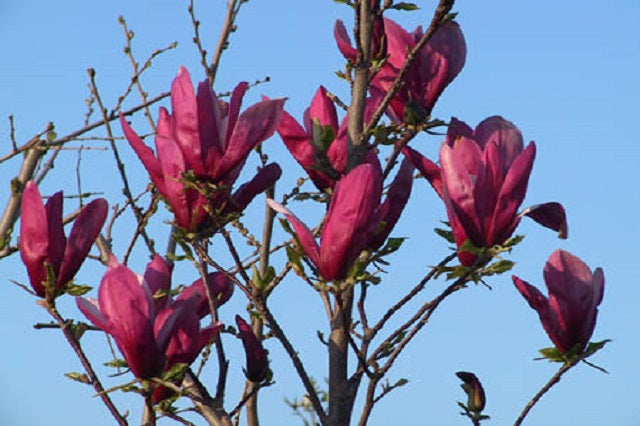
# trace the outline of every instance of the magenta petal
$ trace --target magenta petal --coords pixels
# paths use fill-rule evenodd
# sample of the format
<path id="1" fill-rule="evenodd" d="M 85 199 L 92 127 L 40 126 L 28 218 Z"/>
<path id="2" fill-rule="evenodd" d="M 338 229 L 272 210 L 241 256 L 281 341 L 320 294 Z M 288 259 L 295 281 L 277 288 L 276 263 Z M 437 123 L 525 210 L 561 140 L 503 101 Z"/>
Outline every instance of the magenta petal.
<path id="1" fill-rule="evenodd" d="M 230 208 L 228 212 L 234 211 L 238 212 L 242 212 L 253 199 L 257 195 L 265 191 L 269 188 L 273 186 L 276 181 L 280 178 L 282 172 L 281 169 L 277 163 L 270 163 L 259 171 L 254 177 L 253 179 L 239 187 L 233 195 L 233 199 L 229 206 Z"/>
<path id="2" fill-rule="evenodd" d="M 252 106 L 246 110 L 239 116 L 227 145 L 225 152 L 220 164 L 215 173 L 214 180 L 220 179 L 225 176 L 238 165 L 244 162 L 249 152 L 257 145 L 271 136 L 277 128 L 279 123 L 284 104 L 284 99 L 277 99 L 275 100 L 262 101 Z"/>
<path id="3" fill-rule="evenodd" d="M 424 82 L 424 87 L 419 89 L 424 91 L 422 98 L 424 108 L 430 111 L 442 92 L 461 71 L 466 59 L 466 46 L 464 37 L 457 22 L 448 22 L 439 28 L 420 53 L 416 64 L 421 74 L 421 78 Z"/>
<path id="4" fill-rule="evenodd" d="M 541 322 L 550 339 L 559 350 L 566 352 L 569 348 L 564 338 L 555 314 L 550 309 L 548 299 L 535 287 L 515 276 L 511 276 L 516 287 L 528 303 L 538 314 Z"/>
<path id="5" fill-rule="evenodd" d="M 500 244 L 510 237 L 514 231 L 517 224 L 517 212 L 524 199 L 535 156 L 536 150 L 535 144 L 531 142 L 520 155 L 516 158 L 506 174 L 495 205 L 493 221 L 491 227 L 485 231 L 487 236 L 486 245 Z"/>
<path id="6" fill-rule="evenodd" d="M 341 179 L 336 186 L 327 214 L 327 218 L 321 235 L 319 271 L 322 277 L 327 281 L 342 279 L 356 258 L 369 242 L 372 237 L 374 230 L 371 225 L 374 213 L 379 204 L 382 190 L 382 181 L 381 172 L 372 165 L 365 163 L 356 167 Z"/>
<path id="7" fill-rule="evenodd" d="M 159 350 L 166 355 L 169 367 L 175 363 L 182 362 L 189 364 L 195 359 L 199 350 L 199 319 L 193 310 L 193 305 L 190 301 L 180 300 L 162 309 L 155 318 L 154 326 L 154 331 L 155 337 Z"/>
<path id="8" fill-rule="evenodd" d="M 549 203 L 540 204 L 529 207 L 522 212 L 521 212 L 519 216 L 527 216 L 543 226 L 559 233 L 558 237 L 565 240 L 568 236 L 568 226 L 564 207 L 559 202 L 547 202 Z"/>
<path id="9" fill-rule="evenodd" d="M 372 249 L 377 249 L 384 243 L 396 224 L 410 196 L 413 180 L 413 165 L 409 159 L 405 158 L 401 164 L 400 168 L 394 180 L 390 186 L 385 200 L 378 210 L 382 212 L 382 229 L 378 229 L 375 235 L 369 245 Z"/>
<path id="10" fill-rule="evenodd" d="M 199 83 L 197 92 L 199 140 L 201 147 L 201 160 L 205 170 L 213 168 L 216 162 L 221 158 L 224 141 L 220 141 L 222 123 L 219 108 L 218 101 L 209 84 L 208 79 Z"/>
<path id="11" fill-rule="evenodd" d="M 349 36 L 342 20 L 336 20 L 334 28 L 334 35 L 338 48 L 344 57 L 355 64 L 357 53 L 356 49 L 352 45 Z"/>
<path id="12" fill-rule="evenodd" d="M 160 160 L 162 165 L 162 170 L 165 177 L 165 194 L 173 210 L 177 224 L 186 229 L 190 230 L 192 213 L 184 185 L 180 180 L 182 179 L 182 174 L 186 171 L 184 159 L 180 150 L 173 139 L 157 136 L 156 141 L 158 147 Z"/>
<path id="13" fill-rule="evenodd" d="M 227 131 L 223 148 L 225 152 L 229 147 L 232 134 L 235 130 L 236 123 L 238 118 L 243 98 L 249 86 L 247 82 L 241 82 L 234 88 L 227 113 Z"/>
<path id="14" fill-rule="evenodd" d="M 168 301 L 170 298 L 168 295 L 171 285 L 172 266 L 165 261 L 161 256 L 155 255 L 150 263 L 148 263 L 144 274 L 143 285 L 147 290 L 150 297 L 151 295 L 150 306 L 154 307 L 154 312 L 157 312 L 166 306 Z M 154 296 L 160 291 L 167 294 L 166 296 L 159 298 Z"/>
<path id="15" fill-rule="evenodd" d="M 331 127 L 336 134 L 339 127 L 336 108 L 332 100 L 328 97 L 326 88 L 324 86 L 320 86 L 313 98 L 310 106 L 307 111 L 311 124 L 317 120 L 320 125 Z M 312 132 L 312 130 L 307 124 L 307 131 Z"/>
<path id="16" fill-rule="evenodd" d="M 59 191 L 49 198 L 45 206 L 47 217 L 47 223 L 48 239 L 49 245 L 47 258 L 57 277 L 63 261 L 67 240 L 64 231 L 62 219 L 63 201 L 63 193 Z"/>
<path id="17" fill-rule="evenodd" d="M 249 324 L 240 317 L 237 314 L 235 318 L 238 329 L 239 335 L 242 341 L 245 351 L 246 357 L 246 368 L 245 373 L 248 380 L 255 382 L 259 382 L 265 379 L 268 369 L 268 362 L 267 353 L 264 349 L 261 342 L 257 338 L 253 332 Z"/>
<path id="18" fill-rule="evenodd" d="M 517 156 L 522 152 L 524 145 L 522 135 L 519 129 L 512 123 L 499 116 L 492 116 L 479 123 L 475 130 L 475 139 L 481 147 L 485 148 L 490 143 L 495 143 L 499 149 L 503 163 L 503 174 L 509 169 Z"/>
<path id="19" fill-rule="evenodd" d="M 474 139 L 474 130 L 469 127 L 466 123 L 454 117 L 452 117 L 448 127 L 446 139 L 446 144 L 450 146 L 454 145 L 456 139 L 460 137 L 464 137 Z"/>
<path id="20" fill-rule="evenodd" d="M 407 146 L 403 148 L 402 152 L 412 163 L 414 167 L 418 169 L 422 175 L 427 179 L 438 195 L 441 199 L 443 197 L 442 180 L 440 167 L 429 159 L 423 156 L 417 151 Z"/>
<path id="21" fill-rule="evenodd" d="M 387 37 L 387 51 L 389 56 L 387 62 L 396 69 L 400 69 L 404 63 L 408 52 L 415 44 L 413 38 L 405 29 L 395 22 L 389 19 L 385 18 L 384 21 L 385 32 Z"/>
<path id="22" fill-rule="evenodd" d="M 313 263 L 319 268 L 320 262 L 320 254 L 318 245 L 313 235 L 307 226 L 288 210 L 278 203 L 271 199 L 267 199 L 267 204 L 275 211 L 284 214 L 287 219 L 292 225 L 296 233 L 298 239 L 304 251 Z"/>
<path id="23" fill-rule="evenodd" d="M 203 154 L 201 149 L 198 118 L 199 118 L 197 101 L 193 86 L 188 72 L 185 67 L 180 67 L 178 74 L 172 83 L 171 91 L 171 95 L 173 130 L 172 128 L 173 135 L 181 150 L 186 163 L 198 176 L 205 173 L 202 161 Z"/>
<path id="24" fill-rule="evenodd" d="M 441 168 L 443 181 L 443 197 L 448 204 L 473 243 L 479 246 L 484 246 L 484 240 L 481 225 L 476 213 L 474 193 L 474 185 L 471 177 L 466 169 L 464 161 L 455 154 L 454 149 L 443 143 L 440 153 Z M 449 218 L 453 227 L 455 225 L 450 213 Z"/>
<path id="25" fill-rule="evenodd" d="M 105 199 L 100 198 L 93 201 L 83 208 L 75 221 L 67 242 L 63 260 L 58 277 L 58 286 L 61 286 L 72 280 L 88 254 L 91 247 L 99 234 L 106 219 L 108 211 L 108 205 Z"/>
<path id="26" fill-rule="evenodd" d="M 140 284 L 137 276 L 125 266 L 120 265 L 110 268 L 104 276 L 100 285 L 98 298 L 101 312 L 108 325 L 108 332 L 113 335 L 118 347 L 124 356 L 135 377 L 148 378 L 157 375 L 161 372 L 164 362 L 163 354 L 158 351 L 153 330 L 153 325 L 150 318 L 150 309 L 146 292 Z"/>
<path id="27" fill-rule="evenodd" d="M 76 297 L 76 304 L 80 311 L 84 314 L 86 318 L 90 320 L 92 324 L 106 332 L 109 332 L 109 327 L 101 312 L 99 308 L 99 304 L 97 299 L 90 298 Z"/>
<path id="28" fill-rule="evenodd" d="M 150 148 L 146 145 L 129 125 L 122 114 L 120 114 L 120 123 L 126 138 L 131 146 L 134 150 L 149 174 L 152 181 L 161 193 L 165 193 L 163 174 L 161 168 L 160 163 Z"/>
<path id="29" fill-rule="evenodd" d="M 201 278 L 200 278 L 184 289 L 175 300 L 190 300 L 194 307 L 194 310 L 201 319 L 210 313 L 209 305 L 206 291 Z M 216 306 L 219 307 L 226 303 L 232 296 L 234 289 L 234 284 L 224 273 L 218 272 L 208 273 L 208 280 L 209 288 L 213 298 L 216 302 Z"/>

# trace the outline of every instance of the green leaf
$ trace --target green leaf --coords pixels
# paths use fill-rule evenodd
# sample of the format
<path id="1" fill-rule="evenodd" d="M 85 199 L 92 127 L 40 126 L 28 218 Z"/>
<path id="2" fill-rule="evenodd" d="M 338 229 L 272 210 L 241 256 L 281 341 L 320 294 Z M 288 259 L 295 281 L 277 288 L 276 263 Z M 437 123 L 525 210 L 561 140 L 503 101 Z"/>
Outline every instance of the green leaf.
<path id="1" fill-rule="evenodd" d="M 288 260 L 292 265 L 296 273 L 300 274 L 304 274 L 304 267 L 301 260 L 302 256 L 301 254 L 291 247 L 288 244 L 285 248 Z"/>
<path id="2" fill-rule="evenodd" d="M 512 269 L 515 264 L 513 261 L 507 260 L 500 260 L 495 262 L 483 270 L 483 275 L 487 275 L 500 274 L 508 271 Z"/>
<path id="3" fill-rule="evenodd" d="M 455 240 L 453 236 L 452 231 L 439 228 L 434 228 L 434 232 L 438 235 L 443 238 L 448 242 L 452 244 L 455 244 Z"/>
<path id="4" fill-rule="evenodd" d="M 553 347 L 549 348 L 544 348 L 539 350 L 542 356 L 552 362 L 560 362 L 564 363 L 565 361 L 565 357 L 556 347 Z"/>
<path id="5" fill-rule="evenodd" d="M 51 130 L 46 133 L 46 139 L 48 143 L 54 142 L 57 138 L 57 133 L 53 130 Z"/>
<path id="6" fill-rule="evenodd" d="M 329 147 L 334 140 L 336 135 L 334 129 L 329 125 L 322 125 L 317 118 L 314 118 L 312 128 L 312 140 L 314 144 L 321 152 L 325 152 Z"/>
<path id="7" fill-rule="evenodd" d="M 73 296 L 81 296 L 92 290 L 93 287 L 86 285 L 73 284 L 72 282 L 71 282 L 64 286 L 64 292 Z"/>
<path id="8" fill-rule="evenodd" d="M 128 368 L 128 366 L 125 360 L 123 359 L 116 358 L 103 364 L 104 366 L 116 368 Z"/>
<path id="9" fill-rule="evenodd" d="M 186 371 L 189 365 L 185 363 L 176 363 L 167 371 L 163 372 L 162 376 L 162 380 L 167 381 L 181 380 L 183 378 Z"/>
<path id="10" fill-rule="evenodd" d="M 390 7 L 393 9 L 399 10 L 410 11 L 418 10 L 419 8 L 416 4 L 412 3 L 404 2 L 400 2 L 395 4 L 394 4 Z"/>
<path id="11" fill-rule="evenodd" d="M 90 384 L 91 382 L 90 378 L 84 373 L 74 372 L 69 372 L 64 374 L 64 376 L 72 380 L 85 384 Z"/>
<path id="12" fill-rule="evenodd" d="M 611 339 L 605 339 L 605 340 L 598 342 L 590 342 L 587 347 L 583 353 L 583 358 L 589 357 L 590 356 L 594 354 L 601 349 L 608 343 L 611 342 Z"/>

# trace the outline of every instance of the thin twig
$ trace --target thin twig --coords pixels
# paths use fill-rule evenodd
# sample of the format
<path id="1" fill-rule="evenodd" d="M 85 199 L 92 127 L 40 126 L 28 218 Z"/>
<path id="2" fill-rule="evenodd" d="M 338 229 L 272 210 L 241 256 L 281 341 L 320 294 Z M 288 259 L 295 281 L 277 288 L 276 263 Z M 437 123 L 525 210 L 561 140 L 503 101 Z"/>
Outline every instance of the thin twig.
<path id="1" fill-rule="evenodd" d="M 533 407 L 550 388 L 560 381 L 561 377 L 565 373 L 579 362 L 579 358 L 570 362 L 564 363 L 561 367 L 527 404 L 522 411 L 519 416 L 514 423 L 514 426 L 520 426 L 523 421 L 529 412 Z"/>

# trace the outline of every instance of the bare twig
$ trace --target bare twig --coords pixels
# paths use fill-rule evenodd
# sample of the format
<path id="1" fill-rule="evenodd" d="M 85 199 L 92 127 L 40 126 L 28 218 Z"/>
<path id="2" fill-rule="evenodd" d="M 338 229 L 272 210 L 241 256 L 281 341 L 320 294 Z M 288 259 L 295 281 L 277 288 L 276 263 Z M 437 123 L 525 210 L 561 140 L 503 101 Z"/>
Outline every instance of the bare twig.
<path id="1" fill-rule="evenodd" d="M 579 358 L 570 362 L 564 363 L 561 367 L 551 378 L 536 394 L 527 404 L 522 411 L 519 416 L 514 423 L 514 426 L 520 426 L 529 412 L 537 402 L 541 399 L 544 394 L 550 390 L 552 386 L 559 382 L 564 373 L 565 373 L 579 362 Z"/>

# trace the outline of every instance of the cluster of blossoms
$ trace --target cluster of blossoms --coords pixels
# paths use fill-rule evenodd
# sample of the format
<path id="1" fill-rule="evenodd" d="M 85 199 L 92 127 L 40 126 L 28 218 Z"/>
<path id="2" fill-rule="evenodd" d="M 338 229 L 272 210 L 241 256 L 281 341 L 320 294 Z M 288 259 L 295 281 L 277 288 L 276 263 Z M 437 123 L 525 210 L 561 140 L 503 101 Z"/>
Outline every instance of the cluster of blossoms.
<path id="1" fill-rule="evenodd" d="M 317 189 L 331 196 L 318 243 L 309 227 L 278 202 L 268 199 L 268 206 L 284 215 L 292 225 L 302 250 L 314 267 L 317 277 L 324 281 L 343 281 L 364 250 L 375 251 L 384 244 L 401 215 L 412 190 L 414 166 L 429 182 L 443 202 L 462 264 L 469 267 L 477 266 L 477 254 L 463 249 L 469 245 L 478 249 L 503 245 L 513 234 L 523 215 L 567 237 L 565 209 L 557 202 L 541 204 L 519 211 L 524 199 L 535 156 L 535 143 L 524 144 L 518 127 L 498 116 L 488 117 L 474 129 L 458 119 L 452 118 L 436 164 L 411 147 L 402 147 L 404 158 L 383 200 L 383 172 L 376 148 L 368 145 L 362 164 L 348 169 L 347 115 L 339 122 L 335 102 L 323 86 L 318 89 L 300 124 L 284 108 L 284 99 L 264 100 L 241 112 L 241 101 L 249 85 L 241 83 L 234 89 L 228 104 L 217 97 L 206 80 L 200 83 L 195 91 L 187 71 L 181 67 L 171 87 L 171 113 L 161 107 L 153 153 L 121 115 L 123 132 L 174 215 L 174 224 L 188 232 L 211 236 L 232 214 L 240 214 L 256 195 L 271 187 L 282 173 L 275 162 L 262 167 L 252 179 L 232 191 L 251 150 L 277 132 L 296 161 L 301 165 Z M 133 374 L 140 379 L 157 378 L 177 364 L 192 364 L 204 346 L 219 337 L 220 322 L 201 328 L 200 321 L 211 313 L 208 293 L 218 308 L 232 296 L 234 283 L 220 272 L 194 282 L 175 297 L 171 296 L 172 265 L 156 255 L 140 277 L 112 256 L 99 288 L 97 299 L 76 298 L 79 309 L 96 326 L 112 336 Z M 80 211 L 68 241 L 63 234 L 61 193 L 56 194 L 44 205 L 35 184 L 28 183 L 23 193 L 20 252 L 36 295 L 50 299 L 60 295 L 77 272 L 107 218 L 107 203 L 99 198 Z M 565 251 L 553 252 L 544 271 L 549 297 L 514 275 L 513 283 L 539 315 L 546 332 L 560 352 L 583 351 L 591 338 L 605 283 L 601 268 L 593 273 L 582 261 Z M 452 21 L 442 25 L 418 53 L 386 112 L 394 126 L 416 125 L 427 121 L 439 96 L 461 70 L 466 58 L 466 43 L 458 24 Z M 424 35 L 420 27 L 410 33 L 396 23 L 378 14 L 373 27 L 372 56 L 382 64 L 371 77 L 365 120 L 370 120 L 381 99 L 391 88 L 408 55 Z M 235 322 L 247 356 L 246 376 L 254 382 L 266 379 L 268 368 L 267 353 L 249 325 L 238 315 Z M 484 392 L 473 373 L 460 372 L 475 411 L 484 408 Z M 335 32 L 339 50 L 353 64 L 358 56 L 341 21 L 336 23 Z M 172 393 L 159 385 L 152 394 L 157 402 Z"/>

